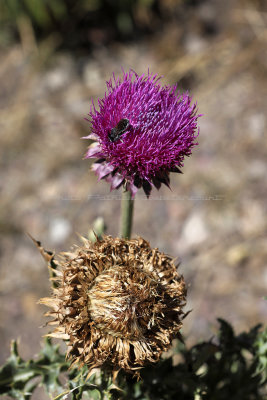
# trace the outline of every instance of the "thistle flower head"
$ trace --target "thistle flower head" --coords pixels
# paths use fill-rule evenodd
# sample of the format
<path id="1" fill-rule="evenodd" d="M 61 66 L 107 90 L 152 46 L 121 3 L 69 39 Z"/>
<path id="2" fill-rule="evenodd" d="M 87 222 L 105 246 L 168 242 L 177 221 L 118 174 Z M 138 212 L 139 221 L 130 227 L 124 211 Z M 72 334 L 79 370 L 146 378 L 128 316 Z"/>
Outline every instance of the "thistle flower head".
<path id="1" fill-rule="evenodd" d="M 71 253 L 63 253 L 61 261 L 57 261 L 57 287 L 53 289 L 53 296 L 39 301 L 53 309 L 46 314 L 55 318 L 48 323 L 57 326 L 52 336 L 67 340 L 68 346 L 68 355 L 73 363 L 84 364 L 88 365 L 89 369 L 105 366 L 115 371 L 122 369 L 134 373 L 144 365 L 158 361 L 162 352 L 167 350 L 170 346 L 173 338 L 179 336 L 184 314 L 182 309 L 185 304 L 186 294 L 185 284 L 182 276 L 178 272 L 173 259 L 156 249 L 152 249 L 147 241 L 141 238 L 129 240 L 114 238 L 107 236 L 102 240 L 98 240 L 94 244 L 85 239 L 82 247 L 76 247 Z"/>
<path id="2" fill-rule="evenodd" d="M 92 134 L 85 138 L 97 139 L 88 149 L 85 158 L 99 158 L 91 167 L 100 179 L 105 179 L 111 183 L 111 189 L 116 189 L 125 184 L 134 196 L 138 189 L 142 187 L 148 197 L 154 185 L 158 190 L 163 182 L 169 187 L 169 172 L 181 172 L 180 168 L 183 164 L 184 157 L 190 155 L 193 147 L 198 144 L 194 141 L 198 135 L 197 124 L 198 115 L 196 105 L 192 103 L 188 94 L 176 94 L 177 86 L 161 86 L 157 75 L 144 75 L 138 76 L 135 72 L 123 73 L 122 79 L 117 79 L 113 75 L 113 80 L 107 81 L 107 91 L 104 98 L 98 100 L 99 110 L 93 104 L 89 113 L 91 125 Z"/>

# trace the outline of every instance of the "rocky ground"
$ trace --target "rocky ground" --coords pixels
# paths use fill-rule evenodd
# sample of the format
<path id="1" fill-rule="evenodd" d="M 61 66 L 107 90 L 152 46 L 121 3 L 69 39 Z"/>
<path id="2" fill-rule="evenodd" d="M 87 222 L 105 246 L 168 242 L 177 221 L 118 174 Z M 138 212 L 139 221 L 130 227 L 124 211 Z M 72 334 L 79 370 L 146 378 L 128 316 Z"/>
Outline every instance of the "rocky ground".
<path id="1" fill-rule="evenodd" d="M 82 160 L 88 143 L 80 137 L 89 134 L 90 126 L 84 119 L 89 110 L 91 99 L 104 96 L 105 82 L 113 72 L 120 74 L 122 66 L 125 70 L 132 68 L 139 73 L 149 70 L 164 76 L 164 82 L 168 84 L 178 82 L 183 91 L 188 89 L 197 101 L 201 113 L 199 145 L 185 163 L 183 176 L 171 176 L 172 192 L 166 187 L 154 192 L 148 201 L 142 193 L 138 194 L 135 206 L 134 233 L 148 239 L 152 245 L 180 259 L 180 270 L 184 275 L 188 284 L 188 309 L 193 309 L 185 321 L 184 332 L 189 345 L 212 336 L 218 316 L 229 320 L 237 331 L 245 330 L 259 322 L 266 322 L 267 306 L 263 298 L 267 293 L 266 198 L 267 190 L 266 167 L 267 145 L 266 135 L 267 73 L 267 14 L 256 1 L 204 2 L 186 14 L 184 24 L 169 24 L 159 33 L 141 42 L 128 44 L 113 43 L 109 48 L 97 48 L 87 57 L 76 58 L 69 54 L 54 52 L 53 38 L 36 45 L 30 27 L 26 27 L 19 44 L 1 52 L 0 76 L 1 176 L 0 225 L 1 229 L 0 266 L 0 288 L 1 304 L 0 313 L 1 363 L 7 357 L 11 338 L 20 338 L 21 352 L 24 357 L 31 357 L 36 353 L 45 330 L 39 328 L 44 322 L 43 307 L 36 304 L 39 298 L 49 294 L 48 275 L 45 264 L 25 232 L 29 232 L 48 249 L 60 251 L 79 241 L 76 232 L 86 235 L 96 218 L 102 215 L 107 226 L 107 233 L 117 235 L 120 208 L 119 193 L 109 191 L 109 186 L 104 182 L 97 183 L 87 160 Z"/>

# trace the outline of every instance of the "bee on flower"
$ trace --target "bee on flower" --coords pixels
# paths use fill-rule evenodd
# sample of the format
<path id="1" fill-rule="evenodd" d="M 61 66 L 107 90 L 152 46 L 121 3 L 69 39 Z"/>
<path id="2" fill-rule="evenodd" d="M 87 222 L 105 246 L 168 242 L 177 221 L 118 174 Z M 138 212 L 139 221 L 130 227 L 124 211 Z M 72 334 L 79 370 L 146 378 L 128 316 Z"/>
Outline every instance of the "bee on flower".
<path id="1" fill-rule="evenodd" d="M 107 91 L 104 97 L 98 100 L 99 109 L 92 105 L 88 119 L 91 125 L 91 134 L 84 138 L 96 140 L 88 148 L 85 158 L 97 158 L 92 167 L 99 179 L 104 179 L 111 183 L 111 190 L 117 189 L 123 185 L 131 192 L 133 198 L 138 190 L 142 187 L 148 198 L 153 187 L 160 188 L 162 183 L 169 186 L 170 182 L 169 172 L 181 173 L 181 169 L 185 157 L 190 155 L 193 147 L 197 145 L 196 139 L 198 135 L 197 121 L 200 116 L 197 112 L 197 106 L 192 101 L 188 94 L 177 93 L 177 86 L 160 86 L 160 78 L 156 75 L 149 74 L 140 76 L 132 70 L 128 73 L 124 72 L 122 78 L 114 78 L 107 82 Z"/>

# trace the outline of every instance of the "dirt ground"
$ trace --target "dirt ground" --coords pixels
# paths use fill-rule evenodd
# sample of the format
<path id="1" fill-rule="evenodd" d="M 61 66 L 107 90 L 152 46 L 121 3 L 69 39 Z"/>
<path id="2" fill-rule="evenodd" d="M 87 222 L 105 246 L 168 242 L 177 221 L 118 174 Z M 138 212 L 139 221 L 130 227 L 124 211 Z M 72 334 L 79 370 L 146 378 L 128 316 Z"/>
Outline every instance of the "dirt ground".
<path id="1" fill-rule="evenodd" d="M 120 75 L 122 66 L 125 70 L 132 68 L 140 74 L 149 70 L 164 76 L 163 82 L 169 84 L 178 82 L 182 90 L 189 90 L 197 102 L 201 114 L 199 144 L 185 164 L 182 175 L 171 175 L 171 190 L 163 187 L 158 193 L 155 189 L 148 201 L 141 192 L 137 195 L 134 220 L 134 234 L 143 236 L 154 246 L 181 260 L 180 271 L 184 274 L 188 287 L 188 308 L 193 310 L 185 320 L 183 332 L 189 345 L 211 337 L 216 329 L 216 317 L 224 318 L 232 323 L 236 331 L 246 330 L 259 322 L 267 322 L 267 304 L 263 297 L 267 294 L 266 197 L 267 116 L 267 9 L 263 9 L 260 1 L 204 1 L 186 13 L 183 25 L 173 23 L 163 27 L 161 32 L 145 40 L 128 44 L 113 43 L 109 48 L 98 47 L 87 57 L 78 58 L 65 53 L 55 53 L 52 38 L 37 45 L 30 27 L 25 26 L 21 39 L 21 43 L 1 52 L 0 75 L 1 176 L 0 223 L 1 234 L 0 257 L 0 339 L 1 343 L 0 362 L 4 361 L 9 352 L 9 343 L 12 338 L 20 338 L 20 350 L 24 358 L 33 357 L 39 350 L 41 338 L 46 329 L 39 329 L 44 322 L 44 307 L 37 304 L 39 298 L 48 295 L 50 289 L 46 265 L 26 233 L 30 233 L 48 249 L 58 252 L 68 249 L 71 244 L 79 242 L 76 232 L 86 235 L 96 218 L 102 215 L 107 226 L 107 234 L 117 235 L 120 207 L 119 192 L 109 192 L 109 185 L 104 182 L 97 183 L 96 177 L 89 170 L 90 162 L 82 159 L 88 143 L 80 138 L 89 134 L 90 126 L 84 119 L 89 111 L 91 99 L 104 96 L 105 82 L 113 72 Z"/>

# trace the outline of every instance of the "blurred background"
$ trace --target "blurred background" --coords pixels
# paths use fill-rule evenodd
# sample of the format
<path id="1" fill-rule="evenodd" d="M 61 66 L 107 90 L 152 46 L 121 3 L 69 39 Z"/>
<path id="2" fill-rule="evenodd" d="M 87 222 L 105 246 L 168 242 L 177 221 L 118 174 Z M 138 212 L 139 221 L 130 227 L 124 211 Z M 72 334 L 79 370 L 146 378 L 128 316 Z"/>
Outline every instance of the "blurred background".
<path id="1" fill-rule="evenodd" d="M 36 303 L 40 297 L 47 296 L 50 290 L 46 265 L 25 232 L 30 233 L 48 249 L 59 252 L 78 242 L 77 232 L 86 235 L 97 217 L 104 217 L 108 234 L 117 235 L 120 209 L 119 192 L 110 193 L 108 183 L 98 181 L 90 170 L 90 161 L 82 159 L 89 142 L 80 138 L 90 133 L 90 125 L 84 119 L 89 111 L 92 98 L 102 97 L 106 89 L 105 82 L 111 75 L 132 68 L 138 73 L 149 71 L 162 75 L 165 84 L 178 84 L 182 91 L 188 90 L 198 102 L 199 112 L 205 115 L 200 120 L 199 145 L 185 162 L 182 176 L 171 175 L 171 192 L 167 187 L 153 193 L 148 201 L 141 192 L 137 195 L 133 231 L 150 241 L 151 245 L 181 260 L 180 270 L 188 282 L 188 308 L 193 310 L 186 320 L 183 332 L 189 345 L 211 337 L 216 327 L 216 317 L 222 317 L 231 322 L 237 332 L 245 330 L 259 322 L 266 322 L 267 307 L 263 297 L 267 293 L 266 198 L 267 191 L 266 166 L 267 144 L 266 136 L 267 74 L 267 5 L 265 0 L 79 0 L 0 0 L 0 152 L 1 173 L 0 226 L 1 233 L 0 256 L 0 363 L 8 356 L 10 338 L 20 338 L 20 353 L 24 358 L 32 357 L 39 349 L 44 329 L 38 329 L 44 322 L 44 308 Z"/>

